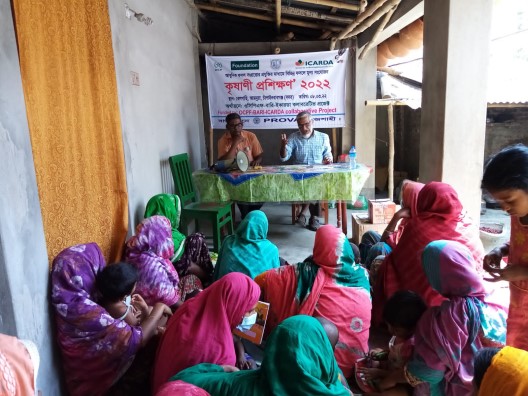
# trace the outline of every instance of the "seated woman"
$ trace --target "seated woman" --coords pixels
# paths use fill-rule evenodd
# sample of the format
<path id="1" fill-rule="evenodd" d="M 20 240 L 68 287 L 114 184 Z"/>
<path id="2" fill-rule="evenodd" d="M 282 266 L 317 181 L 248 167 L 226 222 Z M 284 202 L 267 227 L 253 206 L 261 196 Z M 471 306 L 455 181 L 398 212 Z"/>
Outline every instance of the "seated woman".
<path id="1" fill-rule="evenodd" d="M 40 357 L 36 346 L 32 341 L 26 340 L 19 340 L 18 338 L 10 336 L 4 334 L 0 334 L 0 394 L 4 395 L 37 396 L 36 382 L 40 361 Z"/>
<path id="2" fill-rule="evenodd" d="M 182 292 L 182 301 L 186 301 L 187 295 L 194 295 L 197 290 L 202 290 L 212 282 L 213 267 L 204 236 L 198 232 L 186 237 L 177 230 L 180 224 L 181 206 L 180 200 L 177 195 L 169 194 L 159 194 L 152 197 L 147 203 L 144 216 L 146 218 L 156 215 L 160 215 L 168 218 L 171 224 L 174 247 L 174 255 L 171 259 L 178 273 L 180 280 L 180 288 Z"/>
<path id="3" fill-rule="evenodd" d="M 528 352 L 514 347 L 507 346 L 501 349 L 499 348 L 485 348 L 479 351 L 475 358 L 475 373 L 473 383 L 475 391 L 474 395 L 487 396 L 505 396 L 528 395 Z"/>
<path id="4" fill-rule="evenodd" d="M 142 345 L 148 341 L 144 336 L 141 326 L 130 326 L 121 320 L 114 319 L 104 308 L 97 304 L 96 276 L 106 264 L 99 248 L 95 243 L 71 246 L 59 253 L 53 261 L 51 276 L 51 301 L 55 310 L 55 318 L 57 326 L 57 337 L 62 356 L 62 360 L 67 388 L 70 395 L 101 395 L 107 393 L 110 388 L 130 367 Z M 137 382 L 143 379 L 148 393 L 149 370 L 144 370 L 144 378 L 136 378 Z M 138 391 L 142 390 L 138 385 Z"/>
<path id="5" fill-rule="evenodd" d="M 394 249 L 385 259 L 378 272 L 374 293 L 374 302 L 373 318 L 376 323 L 381 322 L 381 314 L 386 300 L 398 290 L 410 290 L 419 294 L 424 300 L 428 306 L 440 305 L 445 298 L 432 289 L 421 266 L 421 255 L 425 247 L 430 242 L 441 239 L 456 241 L 461 243 L 469 249 L 474 260 L 470 265 L 477 265 L 481 268 L 484 255 L 483 245 L 480 240 L 478 227 L 474 226 L 464 211 L 456 192 L 449 184 L 437 182 L 430 182 L 421 189 L 418 199 L 416 216 L 409 218 L 404 231 Z"/>
<path id="6" fill-rule="evenodd" d="M 503 346 L 506 340 L 506 309 L 501 305 L 493 301 L 496 296 L 488 294 L 481 276 L 477 273 L 470 251 L 458 242 L 441 240 L 429 243 L 422 254 L 423 268 L 429 285 L 447 299 L 440 306 L 428 308 L 419 321 L 415 335 L 415 348 L 413 357 L 402 370 L 384 379 L 380 388 L 385 389 L 395 386 L 397 382 L 414 384 L 427 383 L 431 395 L 461 396 L 472 396 L 473 363 L 476 351 L 487 346 Z"/>
<path id="7" fill-rule="evenodd" d="M 379 255 L 387 256 L 395 247 L 400 239 L 404 229 L 410 218 L 416 217 L 417 211 L 417 205 L 418 195 L 425 184 L 408 180 L 404 180 L 402 184 L 400 196 L 401 209 L 397 211 L 381 235 L 375 231 L 368 231 L 363 235 L 359 246 L 361 254 L 362 261 L 366 268 L 370 270 L 372 261 Z"/>
<path id="8" fill-rule="evenodd" d="M 174 309 L 178 304 L 181 296 L 178 273 L 169 259 L 173 256 L 174 248 L 169 220 L 162 216 L 152 216 L 142 221 L 136 228 L 136 234 L 126 242 L 124 260 L 133 265 L 138 270 L 139 278 L 136 287 L 136 292 L 143 297 L 149 306 L 161 302 Z"/>
<path id="9" fill-rule="evenodd" d="M 216 396 L 300 395 L 337 395 L 348 396 L 352 394 L 343 386 L 338 377 L 339 371 L 330 342 L 320 322 L 311 316 L 299 315 L 287 319 L 275 328 L 267 342 L 262 364 L 259 369 L 251 371 L 226 372 L 225 368 L 212 364 L 201 364 L 187 369 L 172 377 L 173 381 L 179 380 L 193 384 Z M 167 396 L 171 394 L 159 392 L 156 396 Z"/>
<path id="10" fill-rule="evenodd" d="M 286 318 L 299 314 L 324 317 L 336 325 L 339 331 L 339 341 L 335 350 L 335 357 L 346 378 L 352 375 L 355 361 L 368 351 L 368 342 L 371 314 L 371 305 L 369 281 L 366 270 L 355 262 L 351 246 L 346 237 L 339 229 L 331 225 L 323 225 L 316 232 L 313 256 L 301 263 L 268 271 L 258 276 L 255 280 L 261 288 L 263 299 L 271 304 L 265 331 L 270 331 Z"/>
<path id="11" fill-rule="evenodd" d="M 243 321 L 243 318 L 253 310 L 260 296 L 260 290 L 257 284 L 247 276 L 239 273 L 232 273 L 223 277 L 194 298 L 185 302 L 168 321 L 166 330 L 159 345 L 156 357 L 153 379 L 153 390 L 155 391 L 173 375 L 188 367 L 201 363 L 207 363 L 235 365 L 236 359 L 233 341 L 232 330 Z"/>
<path id="12" fill-rule="evenodd" d="M 216 280 L 231 272 L 240 272 L 245 274 L 253 279 L 261 273 L 280 266 L 279 255 L 278 249 L 273 243 L 266 239 L 268 231 L 268 221 L 266 215 L 261 210 L 255 210 L 248 213 L 238 226 L 234 235 L 227 236 L 222 243 L 214 273 L 214 279 Z"/>

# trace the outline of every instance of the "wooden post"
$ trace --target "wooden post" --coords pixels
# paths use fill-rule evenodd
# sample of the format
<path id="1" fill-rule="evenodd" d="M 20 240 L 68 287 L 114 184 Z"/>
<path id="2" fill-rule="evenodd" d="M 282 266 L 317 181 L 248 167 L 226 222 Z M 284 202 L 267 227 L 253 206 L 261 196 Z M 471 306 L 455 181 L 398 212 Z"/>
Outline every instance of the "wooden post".
<path id="1" fill-rule="evenodd" d="M 280 33 L 281 19 L 281 10 L 282 12 L 281 5 L 281 0 L 276 0 L 275 10 L 276 12 L 276 30 L 278 35 Z"/>
<path id="2" fill-rule="evenodd" d="M 390 199 L 393 200 L 394 196 L 394 135 L 394 119 L 393 112 L 394 106 L 392 103 L 387 106 L 388 120 L 389 149 L 388 170 L 388 194 Z"/>
<path id="3" fill-rule="evenodd" d="M 209 131 L 209 164 L 211 167 L 214 163 L 214 152 L 213 133 L 213 128 L 214 127 L 210 126 Z"/>
<path id="4" fill-rule="evenodd" d="M 332 128 L 332 149 L 334 154 L 334 158 L 337 159 L 338 159 L 337 142 L 337 132 L 336 128 Z M 337 162 L 339 161 L 335 161 L 333 162 Z"/>

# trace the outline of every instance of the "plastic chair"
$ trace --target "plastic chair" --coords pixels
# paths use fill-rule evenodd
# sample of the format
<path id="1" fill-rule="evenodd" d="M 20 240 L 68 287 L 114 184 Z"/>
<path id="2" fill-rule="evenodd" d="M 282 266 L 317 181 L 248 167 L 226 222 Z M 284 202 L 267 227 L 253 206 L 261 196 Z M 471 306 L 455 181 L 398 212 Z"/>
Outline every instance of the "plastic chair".
<path id="1" fill-rule="evenodd" d="M 194 219 L 196 231 L 199 231 L 199 220 L 207 220 L 211 222 L 213 231 L 213 238 L 214 251 L 218 252 L 221 245 L 222 229 L 225 225 L 229 227 L 229 233 L 233 234 L 233 219 L 231 209 L 231 202 L 221 203 L 204 203 L 198 202 L 194 188 L 189 160 L 187 153 L 175 155 L 170 157 L 169 162 L 175 186 L 176 194 L 180 197 L 182 208 L 182 214 L 180 224 L 180 231 L 188 236 L 187 226 L 190 221 Z"/>

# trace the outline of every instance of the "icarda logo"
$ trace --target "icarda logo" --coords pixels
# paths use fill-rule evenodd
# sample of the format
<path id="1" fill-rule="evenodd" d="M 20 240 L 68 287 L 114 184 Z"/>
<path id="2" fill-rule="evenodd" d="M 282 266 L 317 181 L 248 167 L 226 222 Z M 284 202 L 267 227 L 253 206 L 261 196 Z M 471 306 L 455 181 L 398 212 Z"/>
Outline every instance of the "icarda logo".
<path id="1" fill-rule="evenodd" d="M 315 60 L 308 60 L 304 61 L 300 59 L 295 62 L 295 66 L 299 67 L 316 68 L 326 67 L 330 67 L 334 65 L 334 63 L 332 59 Z"/>

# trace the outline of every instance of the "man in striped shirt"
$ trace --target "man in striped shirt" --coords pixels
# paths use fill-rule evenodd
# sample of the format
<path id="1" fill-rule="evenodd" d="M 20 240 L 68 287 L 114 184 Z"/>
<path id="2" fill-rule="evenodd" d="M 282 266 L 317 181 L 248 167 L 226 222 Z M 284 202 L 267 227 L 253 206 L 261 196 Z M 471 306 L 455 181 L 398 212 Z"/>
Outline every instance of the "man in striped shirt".
<path id="1" fill-rule="evenodd" d="M 329 137 L 327 134 L 314 130 L 310 112 L 299 112 L 296 118 L 299 130 L 286 137 L 286 133 L 281 135 L 281 142 L 280 156 L 282 163 L 288 160 L 292 157 L 295 164 L 302 164 L 306 165 L 319 164 L 329 164 L 333 162 L 332 154 Z M 319 202 L 304 202 L 296 223 L 309 229 L 315 231 L 320 227 L 319 214 L 320 210 L 320 206 Z M 308 225 L 306 218 L 309 209 L 310 215 Z"/>

